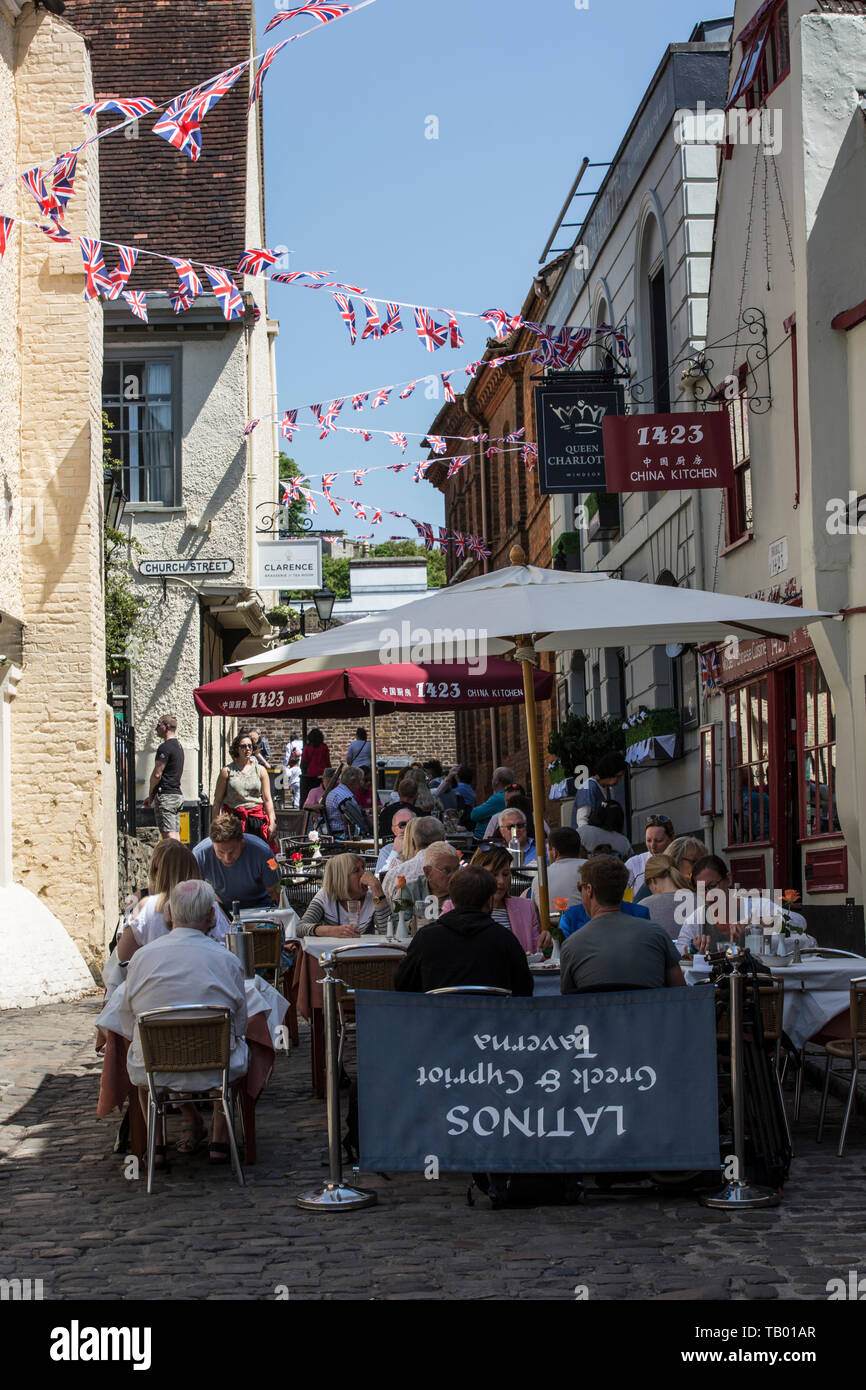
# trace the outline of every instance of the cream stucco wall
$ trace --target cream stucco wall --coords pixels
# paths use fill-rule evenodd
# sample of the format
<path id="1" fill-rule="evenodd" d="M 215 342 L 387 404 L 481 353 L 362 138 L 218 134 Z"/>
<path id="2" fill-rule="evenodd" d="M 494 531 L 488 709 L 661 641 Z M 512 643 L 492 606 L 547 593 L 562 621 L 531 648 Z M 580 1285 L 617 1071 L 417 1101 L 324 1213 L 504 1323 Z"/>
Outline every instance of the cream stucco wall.
<path id="1" fill-rule="evenodd" d="M 114 927 L 117 894 L 113 762 L 106 762 L 100 398 L 102 333 L 100 306 L 85 304 L 80 260 L 72 273 L 61 272 L 54 245 L 35 229 L 17 224 L 0 275 L 0 437 L 5 493 L 18 503 L 25 531 L 6 535 L 0 567 L 0 607 L 24 624 L 22 675 L 10 708 L 12 767 L 2 770 L 12 781 L 13 874 L 62 923 L 92 962 L 102 958 L 107 920 Z M 4 175 L 49 159 L 81 141 L 82 121 L 69 108 L 93 95 L 84 40 L 66 22 L 27 6 L 13 26 L 0 11 L 0 153 Z M 94 148 L 79 158 L 75 193 L 65 221 L 72 234 L 99 235 L 98 155 Z M 35 222 L 39 210 L 19 181 L 0 190 L 0 211 Z M 26 761 L 28 776 L 14 776 Z"/>

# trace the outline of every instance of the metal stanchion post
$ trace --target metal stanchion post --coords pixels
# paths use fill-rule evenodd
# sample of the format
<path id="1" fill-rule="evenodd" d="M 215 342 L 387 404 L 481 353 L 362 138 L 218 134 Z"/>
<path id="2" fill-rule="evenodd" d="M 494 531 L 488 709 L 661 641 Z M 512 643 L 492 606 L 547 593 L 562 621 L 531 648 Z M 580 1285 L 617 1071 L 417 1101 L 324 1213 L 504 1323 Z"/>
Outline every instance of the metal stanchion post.
<path id="1" fill-rule="evenodd" d="M 745 964 L 745 953 L 739 947 L 731 946 L 726 953 L 733 968 L 729 978 L 729 1008 L 731 1080 L 734 1150 L 736 1165 L 736 1177 L 728 1181 L 717 1195 L 700 1197 L 701 1204 L 711 1208 L 737 1209 L 774 1206 L 778 1204 L 779 1198 L 777 1193 L 769 1189 L 756 1186 L 745 1180 L 744 1090 L 742 1025 L 743 1021 L 743 971 Z"/>
<path id="2" fill-rule="evenodd" d="M 377 1200 L 377 1193 L 353 1187 L 343 1182 L 340 1130 L 340 1107 L 338 1053 L 338 1042 L 335 965 L 333 954 L 329 951 L 322 955 L 321 963 L 326 973 L 323 982 L 326 1089 L 327 1119 L 329 1150 L 329 1178 L 318 1190 L 297 1195 L 296 1203 L 303 1210 L 321 1211 L 352 1210 L 373 1205 Z"/>

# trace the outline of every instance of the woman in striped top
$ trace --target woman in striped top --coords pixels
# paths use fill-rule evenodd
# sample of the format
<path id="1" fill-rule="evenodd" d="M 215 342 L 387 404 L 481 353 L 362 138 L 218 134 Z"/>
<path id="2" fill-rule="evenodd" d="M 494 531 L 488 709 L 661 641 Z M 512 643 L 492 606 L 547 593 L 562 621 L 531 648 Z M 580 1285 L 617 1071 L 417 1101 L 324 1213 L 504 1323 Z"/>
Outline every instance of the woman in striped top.
<path id="1" fill-rule="evenodd" d="M 540 931 L 538 915 L 531 899 L 510 895 L 512 863 L 510 853 L 503 847 L 494 847 L 487 850 L 477 850 L 470 863 L 486 868 L 495 877 L 497 888 L 490 916 L 517 937 L 526 952 L 530 954 L 552 945 L 552 939 L 547 931 Z"/>
<path id="2" fill-rule="evenodd" d="M 389 918 L 389 905 L 378 879 L 364 869 L 364 860 L 355 854 L 345 853 L 330 858 L 325 866 L 322 889 L 314 896 L 297 928 L 297 936 L 313 935 L 339 937 L 352 937 L 371 932 L 386 935 Z"/>

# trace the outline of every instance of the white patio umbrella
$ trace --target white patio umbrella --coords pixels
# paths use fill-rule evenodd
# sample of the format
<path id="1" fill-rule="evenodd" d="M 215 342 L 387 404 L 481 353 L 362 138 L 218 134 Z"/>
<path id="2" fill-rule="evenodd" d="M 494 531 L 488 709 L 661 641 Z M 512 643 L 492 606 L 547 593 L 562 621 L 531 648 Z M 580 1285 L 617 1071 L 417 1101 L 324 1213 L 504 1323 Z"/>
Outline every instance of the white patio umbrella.
<path id="1" fill-rule="evenodd" d="M 326 670 L 345 664 L 364 665 L 428 659 L 447 660 L 446 649 L 457 659 L 509 654 L 522 663 L 534 816 L 538 849 L 539 894 L 543 925 L 549 912 L 544 837 L 543 783 L 532 673 L 539 652 L 633 645 L 720 642 L 741 637 L 785 638 L 809 623 L 830 618 L 833 614 L 724 594 L 616 579 L 606 574 L 555 571 L 526 565 L 521 547 L 511 549 L 511 566 L 435 592 L 374 617 L 358 620 L 236 664 L 245 680 L 288 669 L 299 672 Z"/>

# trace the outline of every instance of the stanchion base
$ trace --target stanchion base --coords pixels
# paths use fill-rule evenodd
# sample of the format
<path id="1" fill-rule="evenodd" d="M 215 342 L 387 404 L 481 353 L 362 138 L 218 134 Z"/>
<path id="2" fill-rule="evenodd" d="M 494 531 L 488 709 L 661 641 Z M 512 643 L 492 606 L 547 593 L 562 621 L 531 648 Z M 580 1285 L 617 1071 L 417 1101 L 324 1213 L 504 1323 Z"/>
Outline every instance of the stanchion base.
<path id="1" fill-rule="evenodd" d="M 298 1195 L 296 1199 L 296 1206 L 303 1210 L 316 1211 L 354 1210 L 374 1205 L 377 1201 L 377 1193 L 353 1187 L 346 1184 L 325 1182 L 319 1190 Z"/>
<path id="2" fill-rule="evenodd" d="M 730 1182 L 717 1194 L 713 1196 L 700 1196 L 699 1203 L 707 1208 L 734 1209 L 746 1209 L 758 1207 L 770 1207 L 778 1205 L 780 1199 L 778 1193 L 766 1188 L 757 1187 L 743 1181 Z"/>

